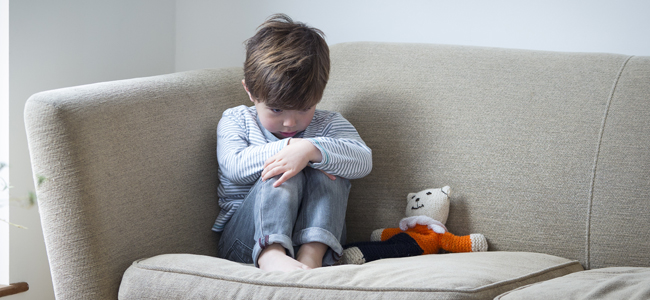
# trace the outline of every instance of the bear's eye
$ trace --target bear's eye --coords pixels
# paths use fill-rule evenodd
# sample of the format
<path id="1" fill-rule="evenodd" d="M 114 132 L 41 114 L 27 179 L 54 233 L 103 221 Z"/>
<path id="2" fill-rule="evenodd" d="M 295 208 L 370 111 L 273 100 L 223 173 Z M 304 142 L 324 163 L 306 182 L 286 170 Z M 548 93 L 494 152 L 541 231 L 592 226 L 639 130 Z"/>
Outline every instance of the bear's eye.
<path id="1" fill-rule="evenodd" d="M 411 199 L 415 198 L 415 195 L 411 197 Z"/>
<path id="2" fill-rule="evenodd" d="M 430 192 L 425 193 L 428 195 L 429 195 L 433 194 Z"/>

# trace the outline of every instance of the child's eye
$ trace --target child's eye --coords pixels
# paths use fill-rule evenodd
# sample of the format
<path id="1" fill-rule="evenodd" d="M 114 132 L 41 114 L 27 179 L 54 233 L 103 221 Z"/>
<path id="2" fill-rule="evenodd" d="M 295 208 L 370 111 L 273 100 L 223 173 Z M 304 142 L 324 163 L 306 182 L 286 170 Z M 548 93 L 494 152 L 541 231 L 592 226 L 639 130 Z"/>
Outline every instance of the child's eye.
<path id="1" fill-rule="evenodd" d="M 275 113 L 281 113 L 282 111 L 282 109 L 275 109 L 271 108 L 270 110 Z"/>

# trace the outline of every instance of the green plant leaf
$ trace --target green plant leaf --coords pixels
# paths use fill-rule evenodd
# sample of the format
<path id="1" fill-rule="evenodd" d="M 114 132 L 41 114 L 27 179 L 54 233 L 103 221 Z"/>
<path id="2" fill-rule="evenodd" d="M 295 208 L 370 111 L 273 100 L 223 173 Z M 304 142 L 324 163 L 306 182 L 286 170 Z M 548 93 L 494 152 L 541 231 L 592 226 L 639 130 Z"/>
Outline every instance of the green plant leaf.
<path id="1" fill-rule="evenodd" d="M 47 178 L 45 176 L 38 174 L 36 175 L 37 181 L 37 188 L 41 186 L 46 180 L 47 182 Z"/>

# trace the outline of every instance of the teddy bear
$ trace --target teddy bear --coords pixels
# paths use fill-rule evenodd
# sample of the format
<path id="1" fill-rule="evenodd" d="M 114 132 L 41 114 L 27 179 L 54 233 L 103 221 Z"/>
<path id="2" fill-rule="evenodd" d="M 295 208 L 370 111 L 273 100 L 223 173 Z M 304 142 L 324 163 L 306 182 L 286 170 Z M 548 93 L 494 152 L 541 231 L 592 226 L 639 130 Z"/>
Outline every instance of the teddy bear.
<path id="1" fill-rule="evenodd" d="M 448 252 L 470 252 L 487 251 L 488 245 L 485 237 L 481 234 L 472 234 L 464 236 L 457 236 L 449 232 L 445 226 L 449 212 L 449 202 L 450 187 L 446 186 L 442 188 L 424 190 L 417 193 L 409 193 L 407 197 L 406 217 L 401 220 L 398 228 L 384 228 L 373 231 L 369 242 L 359 242 L 346 245 L 338 264 L 361 264 L 383 258 L 391 258 L 440 253 L 441 249 Z"/>

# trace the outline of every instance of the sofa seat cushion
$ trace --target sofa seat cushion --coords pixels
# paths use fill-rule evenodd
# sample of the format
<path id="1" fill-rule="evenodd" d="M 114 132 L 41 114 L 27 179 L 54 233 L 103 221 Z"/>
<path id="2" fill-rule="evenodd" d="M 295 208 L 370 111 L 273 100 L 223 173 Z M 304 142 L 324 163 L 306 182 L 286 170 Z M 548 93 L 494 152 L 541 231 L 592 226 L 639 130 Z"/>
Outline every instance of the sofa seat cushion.
<path id="1" fill-rule="evenodd" d="M 491 299 L 504 292 L 526 285 L 584 270 L 579 262 L 544 254 L 520 252 L 476 252 L 417 256 L 397 259 L 383 259 L 360 265 L 343 265 L 288 273 L 274 272 L 264 272 L 252 266 L 207 256 L 184 254 L 169 254 L 136 261 L 125 271 L 119 293 L 119 299 L 210 299 L 214 298 L 233 299 L 299 298 L 312 299 L 411 299 L 431 298 L 434 294 L 436 299 Z"/>
<path id="2" fill-rule="evenodd" d="M 525 299 L 650 299 L 650 268 L 626 267 L 611 267 L 574 273 L 551 280 L 519 288 L 501 295 L 496 298 L 502 300 Z"/>

